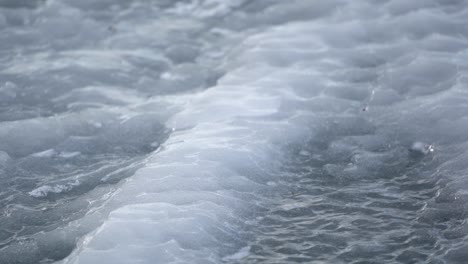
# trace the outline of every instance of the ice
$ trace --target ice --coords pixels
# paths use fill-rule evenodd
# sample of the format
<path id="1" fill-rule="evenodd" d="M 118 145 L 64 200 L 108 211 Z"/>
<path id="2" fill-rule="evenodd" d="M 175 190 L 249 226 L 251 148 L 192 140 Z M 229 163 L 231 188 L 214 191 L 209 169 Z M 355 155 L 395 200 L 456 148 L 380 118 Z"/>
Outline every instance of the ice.
<path id="1" fill-rule="evenodd" d="M 78 156 L 82 153 L 78 152 L 62 152 L 58 155 L 61 157 L 66 158 L 64 159 L 73 158 Z"/>
<path id="2" fill-rule="evenodd" d="M 223 258 L 223 261 L 235 261 L 240 260 L 244 258 L 249 255 L 250 247 L 245 247 L 243 248 L 242 248 L 236 253 L 230 256 Z"/>
<path id="3" fill-rule="evenodd" d="M 418 154 L 422 154 L 424 155 L 429 154 L 429 153 L 434 151 L 434 147 L 431 145 L 426 143 L 420 142 L 414 142 L 411 146 L 410 150 Z"/>
<path id="4" fill-rule="evenodd" d="M 56 155 L 57 154 L 55 150 L 53 149 L 49 149 L 41 152 L 31 154 L 33 155 L 31 156 L 38 157 L 51 157 Z"/>
<path id="5" fill-rule="evenodd" d="M 47 186 L 42 186 L 29 192 L 30 195 L 34 197 L 42 197 L 46 196 L 50 193 L 61 193 L 61 192 L 70 190 L 70 188 L 69 186 L 61 185 L 51 186 L 45 185 Z"/>
<path id="6" fill-rule="evenodd" d="M 466 53 L 468 5 L 465 1 L 419 0 L 352 1 L 268 0 L 95 1 L 91 0 L 0 1 L 0 263 L 134 263 L 341 262 L 462 263 L 466 257 L 467 211 L 468 106 Z"/>

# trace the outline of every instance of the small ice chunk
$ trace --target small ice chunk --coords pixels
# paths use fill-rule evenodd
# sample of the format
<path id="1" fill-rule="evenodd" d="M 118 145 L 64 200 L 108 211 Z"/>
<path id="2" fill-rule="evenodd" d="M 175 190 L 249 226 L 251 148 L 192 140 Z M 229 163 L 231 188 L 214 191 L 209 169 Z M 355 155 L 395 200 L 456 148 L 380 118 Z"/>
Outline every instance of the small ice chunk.
<path id="1" fill-rule="evenodd" d="M 433 145 L 421 142 L 414 142 L 411 147 L 410 150 L 410 151 L 414 153 L 426 155 L 429 153 L 434 151 L 434 149 Z"/>
<path id="2" fill-rule="evenodd" d="M 236 253 L 229 256 L 223 258 L 223 261 L 225 261 L 240 260 L 246 257 L 250 254 L 250 248 L 249 246 L 241 248 L 237 253 Z"/>
<path id="3" fill-rule="evenodd" d="M 66 191 L 70 189 L 70 186 L 60 185 L 53 186 L 45 185 L 35 189 L 28 193 L 30 195 L 34 197 L 44 197 L 48 195 L 50 193 L 60 193 L 64 191 Z"/>
<path id="4" fill-rule="evenodd" d="M 57 184 L 52 186 L 50 185 L 44 185 L 37 188 L 33 190 L 28 193 L 30 196 L 39 198 L 40 197 L 45 197 L 49 195 L 50 193 L 54 193 L 57 194 L 69 191 L 73 189 L 73 187 L 80 185 L 80 183 L 78 180 L 74 180 L 76 181 L 64 184 Z"/>
<path id="5" fill-rule="evenodd" d="M 275 186 L 278 184 L 272 181 L 268 181 L 267 184 L 269 186 Z"/>
<path id="6" fill-rule="evenodd" d="M 186 79 L 182 76 L 170 73 L 171 72 L 165 72 L 160 75 L 160 78 L 164 80 L 175 81 L 185 80 Z"/>
<path id="7" fill-rule="evenodd" d="M 50 149 L 40 152 L 32 154 L 33 158 L 34 157 L 49 158 L 56 155 L 57 154 L 55 150 L 53 149 Z"/>
<path id="8" fill-rule="evenodd" d="M 66 159 L 75 157 L 80 155 L 82 153 L 78 152 L 62 152 L 58 155 L 62 158 L 65 158 Z"/>

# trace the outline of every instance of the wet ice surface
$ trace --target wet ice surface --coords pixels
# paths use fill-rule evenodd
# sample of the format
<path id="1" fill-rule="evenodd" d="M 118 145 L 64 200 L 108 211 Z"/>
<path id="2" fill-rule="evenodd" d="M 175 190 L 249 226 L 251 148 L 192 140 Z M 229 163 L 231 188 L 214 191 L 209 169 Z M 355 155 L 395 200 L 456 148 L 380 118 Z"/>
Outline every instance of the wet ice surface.
<path id="1" fill-rule="evenodd" d="M 464 1 L 388 1 L 234 0 L 128 1 L 92 0 L 0 1 L 0 263 L 224 263 L 324 263 L 464 263 L 468 257 L 468 133 L 468 93 L 466 89 L 468 82 L 468 3 Z"/>

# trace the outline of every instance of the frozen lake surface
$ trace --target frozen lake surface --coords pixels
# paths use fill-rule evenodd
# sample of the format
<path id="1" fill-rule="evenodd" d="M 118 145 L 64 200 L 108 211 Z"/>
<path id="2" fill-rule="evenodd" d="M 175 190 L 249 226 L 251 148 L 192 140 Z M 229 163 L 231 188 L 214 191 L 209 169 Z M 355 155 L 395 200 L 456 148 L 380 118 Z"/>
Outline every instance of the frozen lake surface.
<path id="1" fill-rule="evenodd" d="M 105 0 L 0 0 L 0 264 L 190 263 L 465 263 L 468 259 L 468 1 L 459 0 Z"/>

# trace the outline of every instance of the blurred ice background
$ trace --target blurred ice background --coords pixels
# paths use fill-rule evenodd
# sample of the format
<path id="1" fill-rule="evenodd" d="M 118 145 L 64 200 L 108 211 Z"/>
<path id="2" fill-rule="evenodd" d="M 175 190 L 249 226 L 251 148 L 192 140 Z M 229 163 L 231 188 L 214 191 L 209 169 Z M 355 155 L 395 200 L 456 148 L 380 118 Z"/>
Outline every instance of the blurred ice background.
<path id="1" fill-rule="evenodd" d="M 110 0 L 0 0 L 0 263 L 298 263 L 467 263 L 468 255 L 468 0 Z"/>

